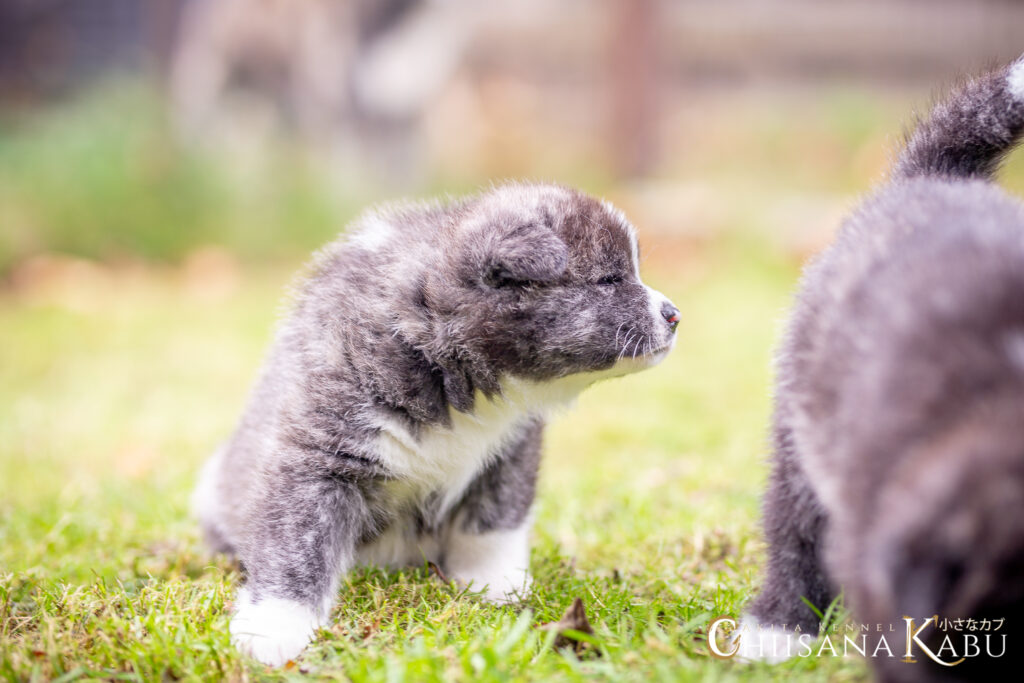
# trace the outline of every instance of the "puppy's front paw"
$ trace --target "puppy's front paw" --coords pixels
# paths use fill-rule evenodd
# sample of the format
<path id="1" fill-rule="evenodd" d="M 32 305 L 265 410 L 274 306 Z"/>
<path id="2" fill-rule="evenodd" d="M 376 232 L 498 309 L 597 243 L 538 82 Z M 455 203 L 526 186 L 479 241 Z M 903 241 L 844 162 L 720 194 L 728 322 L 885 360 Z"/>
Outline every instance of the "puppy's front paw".
<path id="1" fill-rule="evenodd" d="M 452 534 L 449 540 L 446 555 L 447 569 L 455 580 L 475 591 L 482 591 L 483 598 L 498 603 L 518 602 L 528 596 L 531 580 L 528 569 L 529 555 L 527 528 L 524 526 L 514 530 L 496 530 L 478 534 L 461 532 Z"/>
<path id="2" fill-rule="evenodd" d="M 482 571 L 455 574 L 456 581 L 474 591 L 482 591 L 481 596 L 488 601 L 500 604 L 509 604 L 519 602 L 527 597 L 533 580 L 526 569 L 511 569 L 507 571 L 494 571 L 490 572 Z"/>
<path id="3" fill-rule="evenodd" d="M 297 657 L 311 640 L 315 631 L 321 624 L 315 611 L 300 603 L 280 598 L 265 598 L 253 603 L 248 591 L 241 589 L 238 598 L 239 606 L 230 624 L 231 641 L 237 649 L 270 666 L 280 666 Z"/>
<path id="4" fill-rule="evenodd" d="M 740 621 L 732 641 L 737 644 L 736 657 L 744 661 L 762 661 L 772 664 L 780 663 L 796 655 L 798 642 L 795 633 L 776 626 L 762 624 L 755 618 L 747 613 Z"/>

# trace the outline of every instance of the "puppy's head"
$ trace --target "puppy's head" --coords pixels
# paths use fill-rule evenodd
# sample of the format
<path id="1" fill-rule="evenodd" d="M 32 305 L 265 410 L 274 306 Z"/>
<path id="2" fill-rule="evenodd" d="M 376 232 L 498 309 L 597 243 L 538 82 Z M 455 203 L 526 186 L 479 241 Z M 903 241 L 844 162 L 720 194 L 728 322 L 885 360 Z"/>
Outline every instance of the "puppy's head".
<path id="1" fill-rule="evenodd" d="M 448 228 L 446 243 L 451 245 L 438 272 L 431 274 L 426 291 L 431 309 L 438 313 L 451 348 L 479 371 L 542 380 L 593 372 L 595 377 L 625 373 L 649 367 L 663 359 L 674 345 L 679 313 L 666 297 L 645 285 L 639 277 L 636 233 L 620 212 L 608 204 L 568 189 L 550 186 L 510 185 L 496 189 L 465 205 Z"/>

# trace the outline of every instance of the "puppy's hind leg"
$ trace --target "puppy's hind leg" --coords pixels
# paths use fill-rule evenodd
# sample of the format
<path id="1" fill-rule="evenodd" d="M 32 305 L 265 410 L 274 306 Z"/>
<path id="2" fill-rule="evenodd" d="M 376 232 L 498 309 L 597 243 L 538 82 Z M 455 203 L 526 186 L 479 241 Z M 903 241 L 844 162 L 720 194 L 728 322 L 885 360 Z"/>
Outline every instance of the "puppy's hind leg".
<path id="1" fill-rule="evenodd" d="M 819 617 L 807 602 L 823 613 L 835 597 L 823 565 L 822 554 L 827 521 L 826 514 L 800 465 L 788 430 L 780 429 L 776 435 L 775 458 L 764 505 L 764 523 L 766 539 L 769 544 L 767 565 L 761 591 L 742 619 L 738 655 L 747 659 L 781 661 L 797 654 L 795 636 L 805 633 L 816 639 L 820 624 Z"/>
<path id="2" fill-rule="evenodd" d="M 454 513 L 443 544 L 444 566 L 450 575 L 473 590 L 482 591 L 485 598 L 497 602 L 511 602 L 521 600 L 527 596 L 531 582 L 529 571 L 529 511 L 534 497 L 540 453 L 540 440 L 543 424 L 539 419 L 530 421 L 489 467 L 472 483 Z"/>
<path id="3" fill-rule="evenodd" d="M 221 446 L 202 466 L 196 487 L 191 498 L 192 514 L 200 523 L 206 543 L 215 552 L 234 554 L 235 548 L 228 538 L 221 512 L 222 495 L 219 479 L 226 446 Z"/>
<path id="4" fill-rule="evenodd" d="M 239 592 L 236 611 L 230 625 L 232 641 L 238 649 L 269 665 L 279 666 L 296 657 L 307 645 L 318 628 L 326 624 L 333 602 L 339 574 L 352 566 L 355 546 L 362 529 L 365 506 L 363 495 L 355 484 L 304 471 L 288 471 L 286 466 L 263 479 L 263 488 L 248 512 L 252 524 L 240 555 L 248 575 L 244 588 Z"/>

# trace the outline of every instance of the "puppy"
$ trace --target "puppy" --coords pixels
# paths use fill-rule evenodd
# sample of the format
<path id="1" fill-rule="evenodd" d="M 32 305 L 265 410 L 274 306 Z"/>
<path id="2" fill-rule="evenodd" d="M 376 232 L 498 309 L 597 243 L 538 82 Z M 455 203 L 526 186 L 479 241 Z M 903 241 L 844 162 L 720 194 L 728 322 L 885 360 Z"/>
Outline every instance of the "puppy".
<path id="1" fill-rule="evenodd" d="M 793 633 L 819 633 L 817 610 L 825 611 L 841 589 L 857 623 L 886 626 L 892 657 L 882 651 L 871 659 L 880 678 L 888 680 L 954 678 L 977 679 L 1006 665 L 1008 657 L 978 656 L 951 668 L 935 662 L 911 639 L 916 665 L 903 663 L 907 639 L 904 616 L 916 619 L 915 633 L 926 618 L 1004 618 L 1004 633 L 1024 616 L 1024 204 L 989 183 L 1001 158 L 1024 133 L 1024 60 L 966 83 L 932 111 L 910 137 L 886 184 L 860 205 L 846 221 L 833 245 L 807 266 L 777 361 L 773 467 L 764 506 L 764 526 L 769 548 L 763 587 L 742 624 L 739 653 L 747 658 L 783 658 L 797 654 Z M 918 637 L 937 651 L 944 634 L 933 624 Z M 957 660 L 947 649 L 940 659 Z"/>
<path id="2" fill-rule="evenodd" d="M 215 549 L 237 555 L 247 575 L 230 628 L 235 646 L 268 664 L 279 665 L 299 654 L 331 611 L 339 575 L 357 564 L 404 565 L 435 561 L 452 577 L 496 601 L 516 599 L 529 590 L 529 511 L 534 497 L 544 416 L 594 382 L 651 367 L 663 359 L 674 345 L 679 312 L 665 297 L 640 282 L 636 233 L 621 213 L 608 204 L 559 186 L 510 184 L 452 204 L 409 204 L 369 213 L 316 258 L 278 335 L 234 436 L 204 467 L 195 502 L 205 535 Z"/>

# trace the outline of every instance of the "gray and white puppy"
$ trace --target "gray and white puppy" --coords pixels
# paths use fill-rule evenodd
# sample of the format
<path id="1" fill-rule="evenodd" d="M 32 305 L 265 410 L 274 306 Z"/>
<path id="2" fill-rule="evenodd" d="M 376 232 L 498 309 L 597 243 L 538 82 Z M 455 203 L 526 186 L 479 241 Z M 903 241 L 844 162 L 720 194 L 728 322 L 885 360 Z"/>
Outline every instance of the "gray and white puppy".
<path id="1" fill-rule="evenodd" d="M 205 535 L 216 549 L 238 556 L 247 575 L 230 628 L 237 647 L 275 666 L 297 655 L 331 611 L 339 575 L 359 563 L 395 566 L 436 561 L 454 578 L 496 600 L 514 599 L 529 587 L 528 515 L 534 495 L 544 415 L 594 382 L 649 367 L 661 361 L 674 345 L 678 312 L 665 297 L 640 282 L 636 232 L 618 209 L 573 190 L 549 185 L 510 184 L 451 204 L 407 204 L 368 213 L 317 257 L 277 335 L 262 374 L 234 436 L 206 465 L 195 498 Z"/>
<path id="2" fill-rule="evenodd" d="M 915 667 L 903 663 L 904 617 L 1004 617 L 1010 627 L 1024 616 L 1024 205 L 989 182 L 1002 157 L 1024 134 L 1024 59 L 961 85 L 913 131 L 887 182 L 848 217 L 833 245 L 806 267 L 777 362 L 773 468 L 763 509 L 769 551 L 762 591 L 749 607 L 739 648 L 742 656 L 782 659 L 797 652 L 790 640 L 796 627 L 816 636 L 820 621 L 805 599 L 824 612 L 841 587 L 858 623 L 896 625 L 893 657 L 873 658 L 881 678 L 980 677 L 985 665 L 1003 666 L 1007 659 L 982 658 L 945 670 L 918 651 Z"/>

